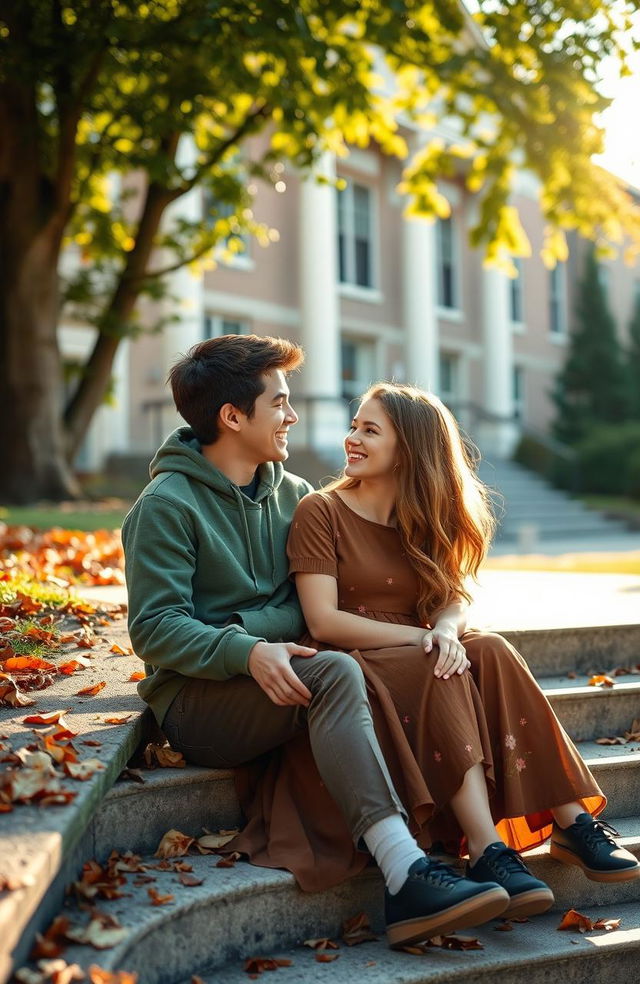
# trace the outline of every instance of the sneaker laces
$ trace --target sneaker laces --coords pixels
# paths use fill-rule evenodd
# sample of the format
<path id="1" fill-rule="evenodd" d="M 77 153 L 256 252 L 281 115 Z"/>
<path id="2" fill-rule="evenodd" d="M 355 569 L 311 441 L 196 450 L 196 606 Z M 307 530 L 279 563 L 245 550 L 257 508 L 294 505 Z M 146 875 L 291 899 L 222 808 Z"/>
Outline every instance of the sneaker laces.
<path id="1" fill-rule="evenodd" d="M 491 859 L 490 865 L 497 872 L 500 877 L 506 877 L 510 874 L 525 872 L 529 873 L 529 870 L 520 855 L 516 850 L 505 845 L 495 857 Z"/>
<path id="2" fill-rule="evenodd" d="M 456 872 L 453 868 L 435 858 L 428 856 L 426 860 L 429 866 L 416 873 L 417 877 L 427 880 L 438 886 L 450 886 L 460 881 L 462 876 Z"/>
<path id="3" fill-rule="evenodd" d="M 592 823 L 588 826 L 577 828 L 588 846 L 593 849 L 604 843 L 608 845 L 618 846 L 614 838 L 620 836 L 619 832 L 611 825 L 605 821 L 593 819 Z"/>

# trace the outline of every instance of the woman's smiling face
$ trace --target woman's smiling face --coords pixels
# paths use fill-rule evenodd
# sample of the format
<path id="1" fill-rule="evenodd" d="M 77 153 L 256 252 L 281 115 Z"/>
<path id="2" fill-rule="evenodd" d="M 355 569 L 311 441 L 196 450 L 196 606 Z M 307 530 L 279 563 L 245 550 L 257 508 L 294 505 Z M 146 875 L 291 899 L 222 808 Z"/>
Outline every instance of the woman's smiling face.
<path id="1" fill-rule="evenodd" d="M 398 440 L 392 422 L 384 410 L 380 401 L 375 398 L 369 398 L 360 405 L 344 444 L 347 461 L 345 473 L 348 477 L 362 479 L 381 478 L 392 474 L 397 461 Z"/>

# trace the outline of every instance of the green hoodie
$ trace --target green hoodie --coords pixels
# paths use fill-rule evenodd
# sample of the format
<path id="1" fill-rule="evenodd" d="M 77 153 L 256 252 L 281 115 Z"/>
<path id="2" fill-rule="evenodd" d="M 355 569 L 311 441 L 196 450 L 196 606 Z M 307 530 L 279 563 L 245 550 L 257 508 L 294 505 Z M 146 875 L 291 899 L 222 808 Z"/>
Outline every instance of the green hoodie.
<path id="1" fill-rule="evenodd" d="M 160 725 L 173 699 L 189 678 L 222 680 L 248 672 L 249 653 L 257 641 L 297 641 L 305 627 L 294 587 L 288 577 L 286 542 L 292 516 L 299 500 L 312 489 L 308 482 L 284 471 L 282 464 L 267 462 L 259 467 L 259 485 L 254 502 L 202 455 L 199 443 L 189 427 L 181 427 L 168 437 L 151 463 L 151 480 L 126 517 L 122 528 L 129 602 L 129 631 L 135 653 L 144 660 L 147 676 L 137 687 L 141 697 L 149 704 Z"/>

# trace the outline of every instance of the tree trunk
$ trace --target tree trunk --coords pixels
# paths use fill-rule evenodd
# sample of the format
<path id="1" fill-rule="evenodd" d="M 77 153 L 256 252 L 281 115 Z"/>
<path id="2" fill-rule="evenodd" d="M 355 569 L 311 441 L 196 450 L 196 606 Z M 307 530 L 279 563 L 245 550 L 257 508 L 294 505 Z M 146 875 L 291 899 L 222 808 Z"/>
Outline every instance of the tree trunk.
<path id="1" fill-rule="evenodd" d="M 44 233 L 34 239 L 26 252 L 17 256 L 7 248 L 6 235 L 0 237 L 3 256 L 0 275 L 0 443 L 3 459 L 0 471 L 0 502 L 19 504 L 45 499 L 57 501 L 78 495 L 79 488 L 66 462 L 62 422 L 62 374 L 57 339 L 58 302 L 57 247 L 50 232 L 47 237 Z"/>

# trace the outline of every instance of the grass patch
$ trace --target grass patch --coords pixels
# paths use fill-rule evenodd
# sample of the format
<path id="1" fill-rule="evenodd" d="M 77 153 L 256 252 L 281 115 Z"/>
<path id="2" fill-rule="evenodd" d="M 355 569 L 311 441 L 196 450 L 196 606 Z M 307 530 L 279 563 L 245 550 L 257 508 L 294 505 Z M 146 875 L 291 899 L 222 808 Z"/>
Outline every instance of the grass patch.
<path id="1" fill-rule="evenodd" d="M 91 532 L 101 529 L 111 530 L 120 528 L 131 503 L 125 500 L 109 500 L 101 503 L 81 503 L 67 502 L 59 504 L 44 503 L 32 506 L 0 507 L 0 520 L 8 525 L 23 525 L 39 529 L 50 529 L 54 527 Z"/>

